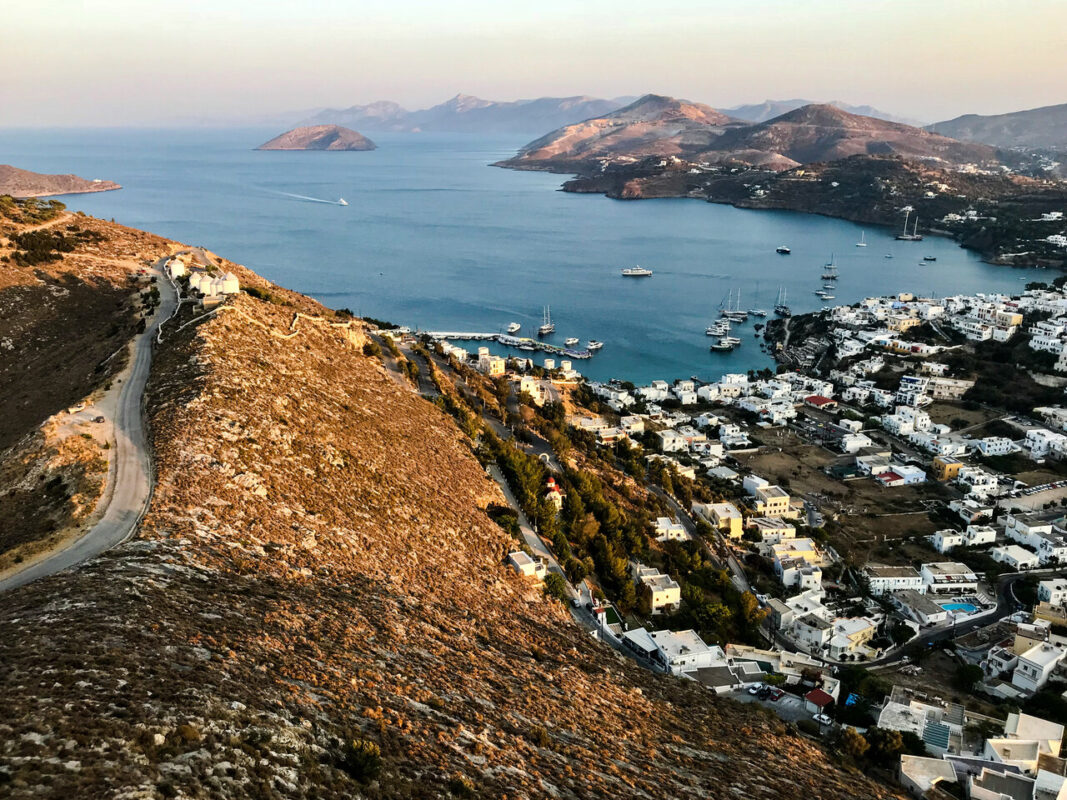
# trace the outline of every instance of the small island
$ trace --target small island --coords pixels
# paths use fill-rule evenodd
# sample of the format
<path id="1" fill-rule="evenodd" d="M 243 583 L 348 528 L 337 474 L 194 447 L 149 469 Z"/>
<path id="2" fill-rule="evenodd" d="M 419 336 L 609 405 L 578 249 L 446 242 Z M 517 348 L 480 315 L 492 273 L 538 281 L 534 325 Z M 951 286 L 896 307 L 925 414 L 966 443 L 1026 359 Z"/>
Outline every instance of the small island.
<path id="1" fill-rule="evenodd" d="M 121 185 L 112 181 L 100 180 L 88 180 L 72 174 L 57 175 L 36 173 L 9 165 L 0 165 L 0 195 L 9 195 L 15 198 L 41 197 L 70 194 L 99 192 L 121 189 Z"/>
<path id="2" fill-rule="evenodd" d="M 282 134 L 259 146 L 256 150 L 321 151 L 367 151 L 376 149 L 375 143 L 354 130 L 337 125 L 316 125 L 299 127 Z"/>

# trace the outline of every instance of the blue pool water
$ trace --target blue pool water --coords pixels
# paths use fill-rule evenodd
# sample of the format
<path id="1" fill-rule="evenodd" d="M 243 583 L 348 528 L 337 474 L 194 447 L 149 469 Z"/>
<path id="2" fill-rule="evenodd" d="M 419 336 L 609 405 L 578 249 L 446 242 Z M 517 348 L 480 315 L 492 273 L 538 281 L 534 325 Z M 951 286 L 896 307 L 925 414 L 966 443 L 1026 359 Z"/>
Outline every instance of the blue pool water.
<path id="1" fill-rule="evenodd" d="M 948 611 L 960 611 L 968 614 L 972 614 L 979 610 L 977 606 L 967 603 L 960 603 L 940 603 L 941 607 Z"/>
<path id="2" fill-rule="evenodd" d="M 773 364 L 753 334 L 755 319 L 737 329 L 744 345 L 731 353 L 711 353 L 704 331 L 728 293 L 741 290 L 741 307 L 771 309 L 781 286 L 796 313 L 817 309 L 822 266 L 834 253 L 841 272 L 834 304 L 849 304 L 871 294 L 1020 291 L 1028 280 L 1053 278 L 1047 271 L 989 266 L 948 239 L 931 236 L 921 243 L 895 242 L 892 230 L 866 228 L 813 214 L 743 210 L 686 199 L 622 201 L 556 191 L 566 176 L 491 168 L 488 164 L 513 154 L 526 138 L 443 134 L 374 134 L 379 149 L 371 152 L 256 152 L 252 148 L 280 132 L 276 129 L 178 130 L 0 130 L 0 161 L 31 170 L 114 180 L 125 186 L 120 191 L 63 198 L 73 208 L 212 250 L 327 305 L 428 330 L 498 332 L 514 320 L 528 336 L 541 323 L 542 307 L 549 304 L 558 332 L 547 340 L 557 345 L 570 336 L 605 342 L 598 356 L 575 366 L 592 378 L 620 377 L 638 382 L 696 376 L 706 380 Z M 637 263 L 655 270 L 652 279 L 622 279 L 618 270 Z M 791 245 L 792 256 L 776 255 L 775 246 Z M 863 232 L 869 247 L 855 247 Z M 341 197 L 349 206 L 324 203 Z"/>

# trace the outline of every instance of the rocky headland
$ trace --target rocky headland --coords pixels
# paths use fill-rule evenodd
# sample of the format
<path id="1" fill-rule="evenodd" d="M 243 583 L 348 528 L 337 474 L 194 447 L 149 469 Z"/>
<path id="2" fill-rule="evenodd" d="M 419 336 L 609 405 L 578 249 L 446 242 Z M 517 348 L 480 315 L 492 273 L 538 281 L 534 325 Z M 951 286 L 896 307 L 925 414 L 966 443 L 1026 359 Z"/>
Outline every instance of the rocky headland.
<path id="1" fill-rule="evenodd" d="M 0 195 L 8 195 L 15 198 L 40 197 L 109 191 L 123 188 L 119 184 L 111 181 L 95 179 L 91 181 L 72 174 L 45 174 L 33 172 L 8 165 L 0 165 Z"/>

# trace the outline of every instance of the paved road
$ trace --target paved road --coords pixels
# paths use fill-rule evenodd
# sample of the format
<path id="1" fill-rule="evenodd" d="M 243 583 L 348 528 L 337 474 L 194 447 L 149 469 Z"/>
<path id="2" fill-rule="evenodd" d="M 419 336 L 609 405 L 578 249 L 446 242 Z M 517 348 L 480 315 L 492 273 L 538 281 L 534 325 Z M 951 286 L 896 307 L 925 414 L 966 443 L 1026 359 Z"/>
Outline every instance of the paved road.
<path id="1" fill-rule="evenodd" d="M 160 321 L 168 318 L 177 304 L 177 298 L 168 280 L 159 279 L 156 284 L 160 290 L 160 304 L 152 324 L 145 332 L 134 337 L 131 364 L 120 390 L 114 422 L 115 440 L 109 477 L 112 487 L 103 516 L 93 528 L 72 544 L 0 582 L 0 590 L 11 589 L 79 564 L 108 550 L 127 539 L 139 523 L 150 501 L 154 480 L 150 451 L 146 439 L 143 412 L 143 396 L 151 365 L 156 329 Z M 161 269 L 163 259 L 156 266 Z"/>

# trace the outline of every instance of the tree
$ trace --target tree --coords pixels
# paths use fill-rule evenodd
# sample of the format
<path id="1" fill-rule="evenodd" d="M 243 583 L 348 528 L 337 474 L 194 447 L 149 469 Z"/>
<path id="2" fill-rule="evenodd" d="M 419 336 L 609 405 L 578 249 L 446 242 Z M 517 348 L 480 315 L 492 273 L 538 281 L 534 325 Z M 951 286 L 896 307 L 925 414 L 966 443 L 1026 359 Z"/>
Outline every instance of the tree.
<path id="1" fill-rule="evenodd" d="M 870 747 L 870 745 L 865 737 L 852 728 L 845 728 L 841 737 L 841 746 L 845 753 L 855 760 L 859 760 L 866 754 Z"/>
<path id="2" fill-rule="evenodd" d="M 903 736 L 899 731 L 880 728 L 875 726 L 868 729 L 865 736 L 870 748 L 867 757 L 879 765 L 886 766 L 898 760 L 900 754 L 904 748 Z"/>
<path id="3" fill-rule="evenodd" d="M 961 691 L 970 693 L 974 689 L 975 685 L 983 679 L 984 675 L 982 668 L 976 665 L 970 664 L 965 664 L 958 666 L 953 677 L 953 685 Z"/>
<path id="4" fill-rule="evenodd" d="M 563 577 L 556 573 L 549 573 L 544 580 L 544 595 L 553 597 L 561 602 L 565 603 L 568 598 L 566 587 L 566 583 Z"/>

